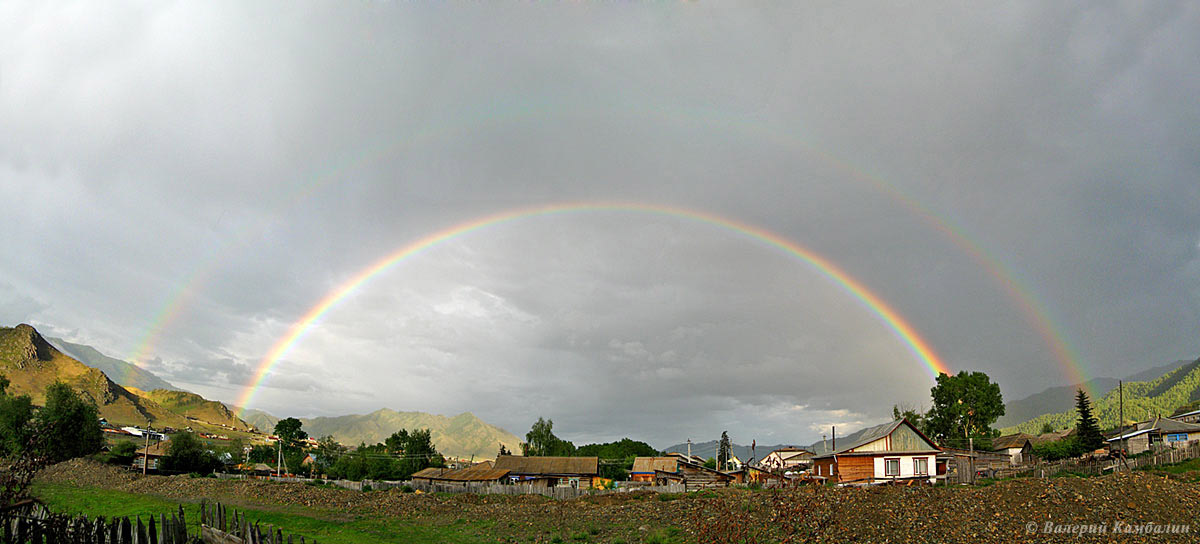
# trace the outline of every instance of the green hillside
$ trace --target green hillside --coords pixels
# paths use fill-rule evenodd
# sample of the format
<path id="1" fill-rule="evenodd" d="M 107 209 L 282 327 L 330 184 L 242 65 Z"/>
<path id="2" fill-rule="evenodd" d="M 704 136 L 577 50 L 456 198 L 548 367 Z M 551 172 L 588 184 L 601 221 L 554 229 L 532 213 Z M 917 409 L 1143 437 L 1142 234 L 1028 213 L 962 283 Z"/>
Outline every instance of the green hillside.
<path id="1" fill-rule="evenodd" d="M 1200 400 L 1200 358 L 1177 368 L 1153 380 L 1124 383 L 1124 409 L 1126 422 L 1144 420 L 1157 415 L 1167 416 L 1173 413 L 1180 407 Z M 1072 410 L 1038 416 L 1023 423 L 1002 429 L 1002 433 L 1022 432 L 1037 434 L 1047 422 L 1057 429 L 1063 429 L 1074 425 L 1078 415 Z M 1099 399 L 1093 399 L 1093 404 L 1102 428 L 1108 429 L 1118 426 L 1120 406 L 1118 390 L 1113 388 Z"/>
<path id="2" fill-rule="evenodd" d="M 205 399 L 199 395 L 183 391 L 159 389 L 151 391 L 142 391 L 135 388 L 128 389 L 142 398 L 149 399 L 170 411 L 179 415 L 197 419 L 203 422 L 242 431 L 248 431 L 252 429 L 251 425 L 240 419 L 222 403 Z"/>
<path id="3" fill-rule="evenodd" d="M 100 370 L 105 373 L 108 377 L 121 386 L 132 387 L 145 391 L 158 389 L 177 390 L 181 389 L 154 374 L 128 362 L 107 356 L 93 347 L 88 345 L 71 343 L 61 339 L 52 337 L 47 339 L 50 343 L 66 354 L 89 366 Z"/>

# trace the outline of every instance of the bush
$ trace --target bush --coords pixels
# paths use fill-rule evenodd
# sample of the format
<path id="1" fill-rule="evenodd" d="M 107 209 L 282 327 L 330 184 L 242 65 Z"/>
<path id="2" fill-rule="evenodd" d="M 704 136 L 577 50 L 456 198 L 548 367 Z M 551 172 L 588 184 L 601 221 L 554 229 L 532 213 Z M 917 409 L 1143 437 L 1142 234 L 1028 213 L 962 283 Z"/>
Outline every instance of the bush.
<path id="1" fill-rule="evenodd" d="M 1081 455 L 1085 452 L 1078 442 L 1072 438 L 1067 438 L 1061 440 L 1035 445 L 1033 451 L 1034 455 L 1046 461 L 1055 461 L 1063 459 L 1077 457 Z"/>
<path id="2" fill-rule="evenodd" d="M 137 445 L 128 440 L 123 440 L 110 447 L 109 451 L 101 457 L 101 461 L 109 464 L 120 465 L 130 465 L 135 457 Z"/>

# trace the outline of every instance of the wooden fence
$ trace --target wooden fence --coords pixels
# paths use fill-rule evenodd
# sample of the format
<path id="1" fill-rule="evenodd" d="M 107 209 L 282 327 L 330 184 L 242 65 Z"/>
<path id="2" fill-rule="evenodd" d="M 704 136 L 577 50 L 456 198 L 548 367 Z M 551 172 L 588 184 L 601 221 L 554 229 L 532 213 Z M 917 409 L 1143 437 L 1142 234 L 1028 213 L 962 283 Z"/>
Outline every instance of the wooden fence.
<path id="1" fill-rule="evenodd" d="M 201 502 L 201 538 L 204 544 L 306 544 L 304 536 L 285 535 L 281 529 L 248 521 L 244 513 L 240 513 L 236 510 L 228 510 L 223 504 Z M 315 539 L 308 542 L 316 544 Z"/>
<path id="2" fill-rule="evenodd" d="M 506 495 L 518 495 L 537 494 L 558 499 L 572 499 L 585 496 L 603 495 L 643 490 L 667 493 L 680 493 L 688 490 L 683 483 L 660 486 L 642 486 L 622 487 L 614 489 L 583 489 L 561 486 L 552 487 L 516 484 L 483 483 L 477 482 L 451 483 L 415 481 L 405 483 L 415 489 L 423 492 L 464 493 Z"/>
<path id="3" fill-rule="evenodd" d="M 102 517 L 90 519 L 85 516 L 75 517 L 53 514 L 37 501 L 27 500 L 12 506 L 0 513 L 0 523 L 3 527 L 0 536 L 3 543 L 36 544 L 48 544 L 62 542 L 78 544 L 189 544 L 197 541 L 187 535 L 184 513 L 181 505 L 178 515 L 149 516 L 145 524 L 139 515 L 133 522 L 128 518 L 114 518 L 109 520 Z"/>
<path id="4" fill-rule="evenodd" d="M 1049 476 L 1061 472 L 1074 472 L 1093 475 L 1116 471 L 1177 463 L 1195 458 L 1200 458 L 1200 442 L 1192 442 L 1185 446 L 1174 447 L 1168 446 L 1158 446 L 1151 454 L 1123 459 L 1112 457 L 1082 457 L 1049 462 L 1043 462 L 1021 468 L 1018 475 L 1040 477 Z"/>

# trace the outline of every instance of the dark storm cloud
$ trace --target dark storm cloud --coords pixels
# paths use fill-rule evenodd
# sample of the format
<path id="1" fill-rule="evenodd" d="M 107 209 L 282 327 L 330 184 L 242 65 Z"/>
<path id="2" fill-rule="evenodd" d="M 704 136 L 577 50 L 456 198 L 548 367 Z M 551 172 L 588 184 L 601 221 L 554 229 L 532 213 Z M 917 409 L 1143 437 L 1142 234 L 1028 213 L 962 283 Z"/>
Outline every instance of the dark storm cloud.
<path id="1" fill-rule="evenodd" d="M 114 356 L 138 358 L 198 390 L 233 402 L 271 348 L 323 296 L 378 259 L 424 236 L 497 211 L 568 200 L 629 200 L 698 208 L 774 231 L 831 259 L 898 309 L 954 367 L 985 370 L 1015 397 L 1066 379 L 1043 338 L 995 274 L 1005 275 L 1029 291 L 1093 375 L 1115 375 L 1197 354 L 1200 313 L 1200 132 L 1200 8 L 1185 2 L 1104 6 L 1066 3 L 977 6 L 747 5 L 702 2 L 678 6 L 187 3 L 121 7 L 37 2 L 0 5 L 0 208 L 10 249 L 0 255 L 0 304 L 8 322 L 33 321 L 73 333 Z M 370 281 L 319 320 L 269 376 L 255 402 L 271 411 L 330 414 L 389 407 L 457 413 L 468 409 L 518 432 L 539 415 L 551 416 L 568 437 L 591 440 L 633 434 L 661 445 L 719 434 L 805 443 L 828 424 L 865 425 L 888 417 L 890 405 L 926 403 L 929 376 L 889 329 L 827 277 L 746 237 L 701 223 L 630 212 L 599 212 L 530 218 L 473 232 L 426 251 Z M 963 243 L 997 260 L 1004 268 L 987 271 Z M 296 391 L 325 391 L 301 410 L 291 401 Z"/>

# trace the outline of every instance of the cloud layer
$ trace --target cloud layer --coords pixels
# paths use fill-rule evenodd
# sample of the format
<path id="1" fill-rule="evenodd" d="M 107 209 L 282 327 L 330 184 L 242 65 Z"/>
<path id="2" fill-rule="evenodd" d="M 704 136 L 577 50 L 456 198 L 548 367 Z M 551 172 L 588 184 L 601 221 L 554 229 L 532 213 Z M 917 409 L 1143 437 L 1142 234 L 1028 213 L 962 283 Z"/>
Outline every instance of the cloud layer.
<path id="1" fill-rule="evenodd" d="M 1200 353 L 1200 132 L 1200 9 L 1190 2 L 1111 6 L 1029 3 L 1001 6 L 769 6 L 722 3 L 671 5 L 393 5 L 190 3 L 121 7 L 38 1 L 0 5 L 0 202 L 9 250 L 0 253 L 0 308 L 8 325 L 23 320 L 140 363 L 194 390 L 234 402 L 270 348 L 323 296 L 385 255 L 443 229 L 505 210 L 565 201 L 631 201 L 698 209 L 767 229 L 831 259 L 901 312 L 955 369 L 984 370 L 1014 399 L 1068 379 L 1041 332 L 997 275 L 1028 291 L 1092 376 L 1118 375 Z M 524 218 L 471 232 L 429 248 L 376 276 L 322 317 L 266 379 L 254 405 L 279 414 L 314 415 L 392 408 L 452 413 L 468 410 L 520 434 L 539 416 L 552 417 L 560 434 L 578 442 L 631 436 L 664 446 L 688 438 L 812 442 L 831 423 L 851 429 L 887 418 L 892 404 L 927 403 L 929 373 L 885 324 L 827 277 L 777 249 L 713 225 L 651 213 L 588 211 Z M 982 254 L 1003 268 L 981 267 Z"/>

